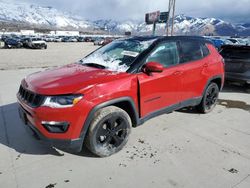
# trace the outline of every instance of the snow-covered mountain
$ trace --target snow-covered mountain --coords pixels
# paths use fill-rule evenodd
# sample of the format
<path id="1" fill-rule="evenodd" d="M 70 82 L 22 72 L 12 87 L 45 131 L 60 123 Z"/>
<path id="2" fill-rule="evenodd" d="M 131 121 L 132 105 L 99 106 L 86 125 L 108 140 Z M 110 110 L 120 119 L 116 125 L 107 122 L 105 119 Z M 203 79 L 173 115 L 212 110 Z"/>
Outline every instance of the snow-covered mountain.
<path id="1" fill-rule="evenodd" d="M 147 25 L 142 21 L 124 21 L 106 20 L 102 20 L 90 21 L 66 12 L 63 12 L 51 7 L 44 7 L 36 5 L 31 5 L 27 3 L 22 3 L 15 0 L 0 0 L 0 22 L 5 23 L 18 24 L 25 24 L 36 28 L 43 27 L 49 28 L 68 29 L 72 29 L 91 32 L 97 30 L 113 33 L 123 33 L 126 31 L 130 31 L 135 34 L 150 34 L 152 30 L 152 25 Z M 192 35 L 196 34 L 199 35 L 211 34 L 216 35 L 246 35 L 250 36 L 250 24 L 239 24 L 235 25 L 224 21 L 219 19 L 211 18 L 197 18 L 183 15 L 179 15 L 175 17 L 174 23 L 175 33 L 179 34 Z M 157 34 L 163 34 L 166 28 L 165 24 L 157 24 Z"/>
<path id="2" fill-rule="evenodd" d="M 51 7 L 44 7 L 35 5 L 31 5 L 27 3 L 20 2 L 11 0 L 0 0 L 0 21 L 16 22 L 25 23 L 36 25 L 41 25 L 61 28 L 66 27 L 70 27 L 78 29 L 81 28 L 87 28 L 92 27 L 92 23 L 90 23 L 81 18 L 76 16 L 69 13 L 58 11 L 58 10 Z"/>
<path id="3" fill-rule="evenodd" d="M 198 18 L 182 15 L 177 15 L 174 20 L 174 30 L 176 34 L 189 35 L 236 35 L 234 34 L 241 35 L 246 35 L 250 36 L 250 24 L 241 24 L 235 25 L 224 21 L 219 19 L 211 18 Z M 134 33 L 141 34 L 148 34 L 152 32 L 152 25 L 146 25 L 145 22 L 127 21 L 123 22 L 119 22 L 111 20 L 99 20 L 94 22 L 95 26 L 101 28 L 105 28 L 111 31 L 115 32 L 119 32 L 130 31 Z M 166 29 L 166 24 L 157 24 L 157 34 L 163 34 Z M 172 20 L 169 22 L 172 23 Z"/>

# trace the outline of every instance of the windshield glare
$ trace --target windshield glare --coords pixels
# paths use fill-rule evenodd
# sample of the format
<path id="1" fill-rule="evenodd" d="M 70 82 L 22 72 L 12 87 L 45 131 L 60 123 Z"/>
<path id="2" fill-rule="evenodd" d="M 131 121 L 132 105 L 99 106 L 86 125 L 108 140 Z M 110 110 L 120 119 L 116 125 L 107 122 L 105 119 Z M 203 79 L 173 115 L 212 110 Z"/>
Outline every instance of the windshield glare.
<path id="1" fill-rule="evenodd" d="M 112 71 L 125 72 L 129 69 L 130 66 L 139 54 L 150 46 L 153 42 L 153 40 L 149 41 L 124 40 L 117 40 L 99 49 L 90 55 L 86 57 L 81 60 L 81 64 L 96 64 L 104 66 L 107 69 Z"/>

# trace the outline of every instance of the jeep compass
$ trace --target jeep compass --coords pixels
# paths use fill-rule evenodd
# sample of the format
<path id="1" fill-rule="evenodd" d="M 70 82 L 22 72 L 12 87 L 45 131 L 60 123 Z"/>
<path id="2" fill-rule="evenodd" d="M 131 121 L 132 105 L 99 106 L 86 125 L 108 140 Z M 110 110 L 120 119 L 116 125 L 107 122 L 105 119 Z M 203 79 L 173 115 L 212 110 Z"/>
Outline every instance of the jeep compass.
<path id="1" fill-rule="evenodd" d="M 92 152 L 98 156 L 103 157 L 109 156 L 121 150 L 127 142 L 131 129 L 158 115 L 191 106 L 196 107 L 202 113 L 208 113 L 215 107 L 219 94 L 224 82 L 224 61 L 210 41 L 200 37 L 175 36 L 177 37 L 135 37 L 117 40 L 96 50 L 76 63 L 32 74 L 22 80 L 17 96 L 19 104 L 19 114 L 26 126 L 34 132 L 37 137 L 55 147 L 72 149 L 80 152 L 84 144 Z"/>

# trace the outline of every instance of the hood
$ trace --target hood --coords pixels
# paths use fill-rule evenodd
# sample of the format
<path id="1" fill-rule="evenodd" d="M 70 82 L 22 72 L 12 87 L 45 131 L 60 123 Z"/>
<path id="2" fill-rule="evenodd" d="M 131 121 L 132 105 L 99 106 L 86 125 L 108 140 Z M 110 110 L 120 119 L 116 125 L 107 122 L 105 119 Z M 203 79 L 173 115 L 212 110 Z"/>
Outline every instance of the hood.
<path id="1" fill-rule="evenodd" d="M 22 81 L 22 85 L 29 90 L 35 93 L 46 95 L 58 95 L 75 93 L 85 88 L 89 88 L 92 86 L 125 77 L 129 75 L 128 73 L 113 72 L 108 70 L 100 69 L 84 66 L 80 64 L 73 64 L 62 67 L 35 73 L 28 76 Z"/>

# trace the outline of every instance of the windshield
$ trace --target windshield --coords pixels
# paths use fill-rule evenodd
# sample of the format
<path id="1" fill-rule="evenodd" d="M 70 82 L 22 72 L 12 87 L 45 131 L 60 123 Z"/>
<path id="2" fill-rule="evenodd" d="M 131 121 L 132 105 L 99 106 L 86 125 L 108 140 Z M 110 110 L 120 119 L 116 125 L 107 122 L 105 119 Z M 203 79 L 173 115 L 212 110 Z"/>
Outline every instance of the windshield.
<path id="1" fill-rule="evenodd" d="M 95 64 L 100 65 L 105 68 L 112 71 L 125 72 L 129 69 L 130 66 L 139 54 L 146 49 L 152 44 L 154 40 L 143 41 L 131 40 L 117 40 L 99 49 L 93 53 L 86 57 L 81 60 L 80 63 L 84 65 L 91 65 Z"/>

